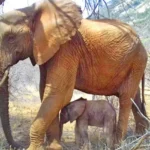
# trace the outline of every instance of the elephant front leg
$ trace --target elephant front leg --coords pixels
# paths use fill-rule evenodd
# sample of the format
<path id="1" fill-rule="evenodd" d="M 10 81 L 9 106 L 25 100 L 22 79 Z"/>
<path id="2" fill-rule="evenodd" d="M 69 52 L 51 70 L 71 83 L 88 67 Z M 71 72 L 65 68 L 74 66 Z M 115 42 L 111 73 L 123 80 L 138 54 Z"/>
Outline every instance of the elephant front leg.
<path id="1" fill-rule="evenodd" d="M 56 116 L 58 117 L 56 117 L 48 128 L 48 130 L 46 131 L 46 135 L 48 146 L 49 144 L 48 148 L 53 149 L 61 149 L 60 140 L 60 135 L 59 120 L 59 115 Z"/>
<path id="2" fill-rule="evenodd" d="M 42 146 L 44 142 L 44 136 L 48 128 L 52 123 L 54 121 L 58 114 L 60 109 L 63 107 L 62 103 L 63 99 L 66 99 L 66 97 L 64 97 L 64 93 L 63 95 L 53 95 L 47 98 L 42 101 L 42 104 L 36 118 L 31 126 L 30 131 L 30 145 L 28 149 L 29 150 L 36 150 Z M 55 143 L 60 143 L 59 142 L 58 139 L 54 139 L 55 137 L 53 134 L 53 144 L 52 142 L 49 148 L 52 146 L 54 150 L 55 149 L 62 149 L 60 145 Z M 69 103 L 70 98 L 69 96 L 68 101 Z M 55 133 L 55 130 L 54 132 L 52 133 Z M 54 126 L 53 127 L 54 129 Z M 57 132 L 57 129 L 56 131 Z"/>
<path id="3" fill-rule="evenodd" d="M 92 150 L 92 147 L 88 137 L 88 121 L 86 120 L 81 119 L 83 118 L 79 118 L 78 120 L 77 118 L 76 125 L 76 130 L 78 134 L 79 136 L 80 134 L 80 139 L 82 139 L 80 142 L 81 149 L 86 150 Z"/>
<path id="4" fill-rule="evenodd" d="M 75 142 L 79 148 L 83 143 L 83 141 L 80 134 L 78 125 L 77 124 L 76 122 L 75 129 Z"/>
<path id="5" fill-rule="evenodd" d="M 59 115 L 56 116 L 58 117 L 56 117 L 48 128 L 46 132 L 46 137 L 47 139 L 46 138 L 48 145 L 52 144 L 51 145 L 50 147 L 52 148 L 54 147 L 58 149 L 60 148 L 59 140 L 60 142 L 59 135 L 60 130 L 59 127 Z M 39 87 L 40 91 L 40 95 L 41 101 L 43 100 L 44 92 L 46 81 L 46 70 L 44 65 L 41 65 L 40 68 L 40 85 Z"/>
<path id="6" fill-rule="evenodd" d="M 30 129 L 30 143 L 29 150 L 36 150 L 43 144 L 44 140 L 44 136 L 50 125 L 54 126 L 51 128 L 58 128 L 57 120 L 55 120 L 55 119 L 59 113 L 60 110 L 67 104 L 68 104 L 71 99 L 73 92 L 74 87 L 75 85 L 78 62 L 78 59 L 72 59 L 72 55 L 70 55 L 69 50 L 67 54 L 64 48 L 61 52 L 60 50 L 54 58 L 53 56 L 53 60 L 48 61 L 44 66 L 44 70 L 46 70 L 46 77 L 44 89 L 42 87 L 40 91 L 44 91 L 44 95 L 42 96 L 41 94 L 42 102 L 42 103 L 38 113 Z M 57 132 L 55 136 L 51 138 L 54 139 L 57 137 Z M 54 143 L 51 143 L 50 148 L 51 146 Z M 54 141 L 54 142 L 58 139 L 52 141 Z M 54 148 L 57 149 L 57 147 Z M 54 130 L 53 133 L 55 132 Z"/>

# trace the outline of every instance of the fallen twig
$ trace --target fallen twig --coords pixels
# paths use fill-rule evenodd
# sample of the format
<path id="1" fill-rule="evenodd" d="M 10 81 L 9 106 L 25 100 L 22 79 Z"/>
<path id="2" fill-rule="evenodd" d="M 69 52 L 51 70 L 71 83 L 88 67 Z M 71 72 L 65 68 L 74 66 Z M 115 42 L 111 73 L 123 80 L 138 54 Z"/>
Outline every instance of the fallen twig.
<path id="1" fill-rule="evenodd" d="M 131 99 L 132 103 L 134 104 L 141 116 L 142 117 L 149 122 L 150 125 L 150 121 L 146 116 L 145 117 L 141 111 L 132 98 Z"/>
<path id="2" fill-rule="evenodd" d="M 138 142 L 131 150 L 137 150 L 137 149 L 146 138 L 150 136 L 150 132 L 148 132 L 146 133 L 142 136 Z M 141 116 L 142 117 L 146 120 L 147 120 L 149 124 L 150 126 L 150 120 L 145 116 L 143 114 L 140 110 L 138 106 L 136 104 L 132 98 L 131 99 L 132 103 L 133 103 L 139 112 Z"/>
<path id="3" fill-rule="evenodd" d="M 134 143 L 141 139 L 141 137 L 138 138 L 130 143 L 128 144 L 126 144 L 116 149 L 117 150 L 122 150 L 123 147 L 128 147 Z"/>
<path id="4" fill-rule="evenodd" d="M 131 150 L 137 150 L 137 149 L 146 138 L 150 136 L 150 132 L 146 132 L 148 133 L 144 134 L 138 142 Z"/>

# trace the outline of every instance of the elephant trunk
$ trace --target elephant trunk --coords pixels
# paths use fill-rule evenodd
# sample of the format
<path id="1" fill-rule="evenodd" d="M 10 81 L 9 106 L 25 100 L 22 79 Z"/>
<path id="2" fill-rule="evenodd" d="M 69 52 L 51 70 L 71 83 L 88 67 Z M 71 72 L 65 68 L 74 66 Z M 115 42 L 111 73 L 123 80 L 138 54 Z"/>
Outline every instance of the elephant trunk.
<path id="1" fill-rule="evenodd" d="M 9 103 L 8 99 L 9 95 L 8 90 L 8 76 L 5 76 L 5 77 L 5 81 L 3 81 L 3 85 L 2 83 L 0 89 L 0 114 L 2 127 L 6 138 L 9 144 L 12 148 L 19 148 L 20 146 L 14 142 L 11 131 L 9 119 Z M 4 80 L 3 79 L 4 79 L 4 78 L 1 77 L 4 75 L 0 74 L 0 79 Z"/>

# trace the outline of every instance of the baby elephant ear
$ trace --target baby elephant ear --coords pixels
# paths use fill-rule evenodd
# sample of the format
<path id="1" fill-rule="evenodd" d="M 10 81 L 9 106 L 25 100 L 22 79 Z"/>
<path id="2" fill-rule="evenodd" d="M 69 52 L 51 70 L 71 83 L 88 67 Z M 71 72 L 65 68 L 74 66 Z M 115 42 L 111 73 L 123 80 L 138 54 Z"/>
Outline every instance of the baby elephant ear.
<path id="1" fill-rule="evenodd" d="M 69 116 L 68 114 L 70 122 L 72 122 L 78 118 L 78 117 L 82 115 L 85 109 L 86 104 L 86 100 L 82 100 L 80 101 L 78 100 L 73 102 L 69 105 L 68 106 L 68 112 Z"/>
<path id="2" fill-rule="evenodd" d="M 70 36 L 74 36 L 81 23 L 82 16 L 81 13 L 81 9 L 71 0 L 45 0 L 45 1 L 39 4 L 34 5 L 35 9 L 34 21 L 33 26 L 34 49 L 33 53 L 37 64 L 41 65 L 42 64 L 49 60 L 58 51 L 60 47 L 60 45 L 65 43 L 72 38 Z"/>

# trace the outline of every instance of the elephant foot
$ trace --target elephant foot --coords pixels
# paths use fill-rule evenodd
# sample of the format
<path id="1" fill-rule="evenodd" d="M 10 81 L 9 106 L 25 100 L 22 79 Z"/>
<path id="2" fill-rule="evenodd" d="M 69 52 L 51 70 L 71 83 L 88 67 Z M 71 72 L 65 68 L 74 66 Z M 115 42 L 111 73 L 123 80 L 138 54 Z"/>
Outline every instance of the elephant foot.
<path id="1" fill-rule="evenodd" d="M 15 150 L 23 149 L 23 146 L 20 145 L 14 142 L 12 142 L 9 147 L 10 148 L 14 149 Z"/>
<path id="2" fill-rule="evenodd" d="M 30 145 L 28 149 L 26 150 L 45 150 L 45 149 L 43 145 L 39 146 L 38 147 L 34 145 Z"/>
<path id="3" fill-rule="evenodd" d="M 145 120 L 141 122 L 140 120 L 140 122 L 136 124 L 136 130 L 135 130 L 137 135 L 143 135 L 146 131 L 147 127 L 148 129 L 149 123 Z"/>
<path id="4" fill-rule="evenodd" d="M 145 127 L 139 126 L 141 127 L 137 126 L 136 127 L 136 135 L 139 136 L 144 134 L 145 132 Z"/>
<path id="5" fill-rule="evenodd" d="M 48 150 L 62 150 L 63 149 L 59 142 L 55 140 L 50 144 L 50 145 L 45 148 Z"/>
<path id="6" fill-rule="evenodd" d="M 122 130 L 118 129 L 117 128 L 114 138 L 114 144 L 116 148 L 117 146 L 118 148 L 119 144 L 120 146 L 123 138 Z"/>

